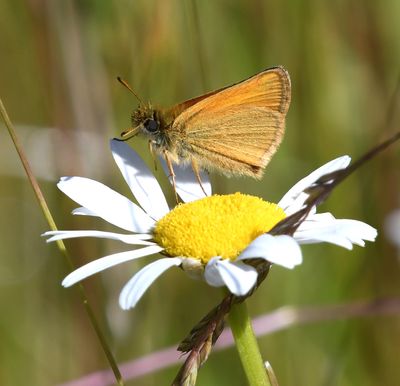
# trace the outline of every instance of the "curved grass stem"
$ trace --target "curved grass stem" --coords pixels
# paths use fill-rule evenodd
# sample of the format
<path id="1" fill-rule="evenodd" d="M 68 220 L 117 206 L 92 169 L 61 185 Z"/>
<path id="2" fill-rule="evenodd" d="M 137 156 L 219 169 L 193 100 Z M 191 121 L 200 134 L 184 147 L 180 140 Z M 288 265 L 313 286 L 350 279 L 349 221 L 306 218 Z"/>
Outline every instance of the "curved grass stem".
<path id="1" fill-rule="evenodd" d="M 15 130 L 2 101 L 0 97 L 0 113 L 20 159 L 38 202 L 45 218 L 51 230 L 55 231 L 57 228 L 45 199 L 31 168 L 22 145 L 19 140 Z M 79 291 L 82 303 L 89 318 L 91 324 L 94 329 L 116 379 L 118 385 L 122 386 L 124 383 L 117 364 L 113 356 L 104 336 L 94 315 L 93 310 L 88 301 L 83 285 L 79 284 Z M 67 252 L 64 242 L 60 240 L 56 242 L 59 249 L 65 257 L 72 270 L 73 264 Z"/>

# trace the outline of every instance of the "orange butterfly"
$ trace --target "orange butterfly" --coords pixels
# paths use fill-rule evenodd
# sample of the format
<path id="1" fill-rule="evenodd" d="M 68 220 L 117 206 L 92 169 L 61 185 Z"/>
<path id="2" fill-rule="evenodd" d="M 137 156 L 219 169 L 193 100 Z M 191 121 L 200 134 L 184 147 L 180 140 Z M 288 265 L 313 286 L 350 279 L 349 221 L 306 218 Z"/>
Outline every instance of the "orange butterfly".
<path id="1" fill-rule="evenodd" d="M 174 183 L 174 175 L 172 163 L 190 163 L 200 184 L 199 168 L 216 169 L 228 175 L 245 175 L 260 179 L 264 169 L 279 146 L 284 134 L 285 117 L 289 107 L 291 95 L 291 87 L 289 73 L 281 67 L 274 67 L 261 72 L 243 81 L 189 100 L 167 109 L 155 108 L 150 104 L 144 104 L 122 79 L 118 80 L 129 88 L 139 100 L 140 105 L 132 114 L 132 127 L 121 134 L 121 139 L 126 140 L 139 133 L 145 135 L 149 140 L 150 151 L 161 154 L 165 158 Z"/>

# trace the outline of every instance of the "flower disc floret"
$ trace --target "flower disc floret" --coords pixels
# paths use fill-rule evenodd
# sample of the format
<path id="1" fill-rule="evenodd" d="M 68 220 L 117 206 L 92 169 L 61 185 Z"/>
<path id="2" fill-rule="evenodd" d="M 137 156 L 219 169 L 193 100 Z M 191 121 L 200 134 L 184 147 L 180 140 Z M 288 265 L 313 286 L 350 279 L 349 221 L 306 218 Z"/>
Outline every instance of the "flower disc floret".
<path id="1" fill-rule="evenodd" d="M 157 222 L 154 231 L 154 240 L 163 247 L 168 255 L 197 258 L 206 263 L 215 256 L 233 260 L 257 237 L 267 232 L 276 224 L 286 216 L 284 211 L 278 205 L 265 201 L 258 197 L 238 193 L 227 195 L 215 195 L 192 202 L 179 205 Z"/>

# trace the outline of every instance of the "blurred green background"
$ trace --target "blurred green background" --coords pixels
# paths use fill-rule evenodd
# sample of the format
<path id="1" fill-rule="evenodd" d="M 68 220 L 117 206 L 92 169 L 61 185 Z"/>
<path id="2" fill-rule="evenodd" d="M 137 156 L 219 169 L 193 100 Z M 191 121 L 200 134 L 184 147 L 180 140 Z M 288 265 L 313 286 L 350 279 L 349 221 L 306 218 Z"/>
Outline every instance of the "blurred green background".
<path id="1" fill-rule="evenodd" d="M 118 74 L 127 80 L 142 98 L 164 107 L 240 80 L 274 65 L 283 65 L 291 75 L 293 92 L 285 139 L 260 182 L 245 178 L 227 178 L 212 174 L 215 191 L 222 193 L 239 191 L 259 195 L 274 202 L 279 199 L 298 179 L 328 160 L 343 154 L 358 156 L 400 127 L 384 125 L 391 104 L 395 124 L 399 121 L 398 105 L 392 103 L 400 72 L 400 2 L 396 0 L 279 1 L 244 0 L 198 1 L 139 0 L 103 1 L 7 0 L 0 1 L 0 92 L 60 229 L 112 229 L 99 220 L 69 215 L 75 205 L 58 191 L 55 184 L 62 175 L 80 175 L 101 181 L 124 194 L 130 195 L 108 151 L 108 140 L 130 125 L 129 114 L 136 106 L 136 100 L 114 80 Z M 77 289 L 64 289 L 59 285 L 69 268 L 54 244 L 46 245 L 40 234 L 48 230 L 5 128 L 0 131 L 0 287 L 0 385 L 51 385 L 74 379 L 109 366 L 80 302 Z M 380 233 L 376 243 L 349 251 L 331 245 L 305 246 L 304 264 L 293 271 L 275 267 L 266 282 L 250 301 L 251 314 L 255 316 L 285 305 L 323 305 L 369 299 L 399 296 L 399 253 L 386 239 L 383 230 L 385 217 L 399 205 L 399 147 L 398 143 L 343 183 L 323 207 L 339 217 L 356 218 L 372 224 Z M 263 356 L 271 362 L 281 386 L 348 385 L 398 385 L 400 377 L 400 317 L 372 315 L 364 318 L 303 325 L 259 339 Z M 134 311 L 122 312 L 117 305 L 119 291 L 128 278 L 151 258 L 106 271 L 84 282 L 90 301 L 119 363 L 177 343 L 204 314 L 221 299 L 221 292 L 189 279 L 178 270 L 170 270 L 151 288 Z M 198 385 L 245 385 L 245 380 L 234 348 L 213 354 L 200 372 Z M 76 266 L 122 248 L 117 242 L 77 238 L 66 243 Z M 130 382 L 126 385 L 167 385 L 179 369 L 174 367 Z M 130 142 L 152 165 L 144 140 Z M 172 204 L 174 199 L 165 177 L 158 173 Z"/>

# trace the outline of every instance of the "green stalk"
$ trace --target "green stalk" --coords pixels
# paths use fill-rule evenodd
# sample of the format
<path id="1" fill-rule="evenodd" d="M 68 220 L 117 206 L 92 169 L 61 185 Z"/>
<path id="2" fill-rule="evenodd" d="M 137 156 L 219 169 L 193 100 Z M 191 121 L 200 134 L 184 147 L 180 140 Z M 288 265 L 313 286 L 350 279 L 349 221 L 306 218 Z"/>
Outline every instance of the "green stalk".
<path id="1" fill-rule="evenodd" d="M 197 56 L 199 67 L 199 72 L 203 89 L 203 92 L 207 92 L 209 90 L 208 79 L 206 69 L 205 57 L 204 50 L 204 46 L 202 43 L 202 38 L 200 28 L 200 20 L 196 0 L 190 0 L 187 5 L 187 12 L 189 28 L 191 36 L 192 45 Z"/>
<path id="2" fill-rule="evenodd" d="M 51 230 L 56 231 L 57 227 L 37 181 L 33 173 L 29 163 L 26 157 L 24 149 L 17 136 L 14 128 L 0 97 L 0 113 L 3 119 L 25 171 L 44 216 Z M 94 315 L 93 310 L 88 301 L 83 285 L 79 284 L 79 291 L 82 303 L 85 309 L 93 328 L 94 329 L 116 379 L 118 385 L 123 386 L 124 384 L 122 377 L 117 364 L 96 319 Z M 72 270 L 74 266 L 67 252 L 65 245 L 62 240 L 56 241 L 59 249 L 67 260 L 68 264 Z"/>
<path id="3" fill-rule="evenodd" d="M 245 302 L 244 302 L 233 305 L 228 318 L 235 342 L 238 353 L 250 386 L 271 386 L 265 367 L 252 327 L 250 318 L 247 310 L 247 306 Z"/>

